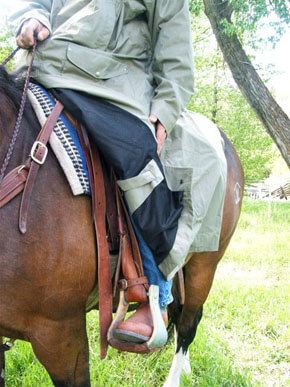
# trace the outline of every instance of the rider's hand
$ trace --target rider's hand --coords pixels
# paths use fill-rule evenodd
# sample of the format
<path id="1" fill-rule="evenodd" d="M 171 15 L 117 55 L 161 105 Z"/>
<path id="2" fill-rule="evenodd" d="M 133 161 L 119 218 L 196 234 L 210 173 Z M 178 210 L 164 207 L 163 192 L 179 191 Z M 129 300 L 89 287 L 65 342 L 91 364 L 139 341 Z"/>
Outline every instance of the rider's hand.
<path id="1" fill-rule="evenodd" d="M 166 129 L 165 128 L 158 119 L 155 115 L 151 114 L 149 118 L 149 121 L 153 124 L 155 125 L 156 134 L 157 146 L 157 150 L 158 156 L 160 153 L 162 148 L 167 137 Z"/>
<path id="2" fill-rule="evenodd" d="M 43 41 L 47 39 L 49 37 L 50 33 L 48 29 L 41 23 L 36 19 L 32 18 L 24 22 L 18 35 L 16 39 L 18 46 L 22 48 L 27 49 L 33 46 L 35 42 L 35 38 L 39 41 Z"/>

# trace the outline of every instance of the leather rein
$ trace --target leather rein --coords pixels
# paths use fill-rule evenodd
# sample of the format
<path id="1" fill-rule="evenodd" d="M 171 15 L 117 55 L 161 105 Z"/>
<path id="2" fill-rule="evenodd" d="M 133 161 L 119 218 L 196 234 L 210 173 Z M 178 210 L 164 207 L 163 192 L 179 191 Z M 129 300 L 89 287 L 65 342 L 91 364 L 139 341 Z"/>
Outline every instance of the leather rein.
<path id="1" fill-rule="evenodd" d="M 34 60 L 35 56 L 36 46 L 36 42 L 32 49 L 32 54 L 30 63 L 27 72 L 23 89 L 20 106 L 13 132 L 6 154 L 0 171 L 0 184 L 1 184 L 13 153 L 18 136 L 20 130 L 24 112 L 26 102 L 27 98 L 27 94 Z M 9 61 L 13 59 L 20 48 L 18 46 L 1 64 L 1 66 L 6 66 Z"/>

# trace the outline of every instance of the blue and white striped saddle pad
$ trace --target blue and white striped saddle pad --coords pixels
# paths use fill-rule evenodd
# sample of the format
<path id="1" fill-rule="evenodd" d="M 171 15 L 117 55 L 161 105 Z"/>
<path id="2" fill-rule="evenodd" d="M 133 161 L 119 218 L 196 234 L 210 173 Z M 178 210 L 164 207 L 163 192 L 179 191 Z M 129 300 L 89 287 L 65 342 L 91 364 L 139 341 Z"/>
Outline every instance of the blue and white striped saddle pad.
<path id="1" fill-rule="evenodd" d="M 61 167 L 62 168 L 72 190 L 73 195 L 90 195 L 90 189 L 89 176 L 84 153 L 81 146 L 78 135 L 75 128 L 71 124 L 65 116 L 62 113 L 55 126 L 49 141 L 50 146 L 58 160 Z M 36 84 L 30 83 L 28 95 L 33 108 L 39 121 L 41 126 L 43 126 L 53 109 L 56 103 L 49 93 L 42 87 Z"/>

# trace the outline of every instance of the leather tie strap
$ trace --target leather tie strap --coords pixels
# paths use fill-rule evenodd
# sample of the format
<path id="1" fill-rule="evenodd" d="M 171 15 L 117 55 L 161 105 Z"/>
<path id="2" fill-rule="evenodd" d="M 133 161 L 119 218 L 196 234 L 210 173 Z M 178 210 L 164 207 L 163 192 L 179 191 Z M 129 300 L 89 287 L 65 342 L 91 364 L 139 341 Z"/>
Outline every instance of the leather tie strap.
<path id="1" fill-rule="evenodd" d="M 112 290 L 110 264 L 110 259 L 109 246 L 106 233 L 106 198 L 104 182 L 104 177 L 99 152 L 94 143 L 90 141 L 85 129 L 82 125 L 76 125 L 80 141 L 84 151 L 88 169 L 91 189 L 93 215 L 98 251 L 98 281 L 99 303 L 99 318 L 100 340 L 100 358 L 103 359 L 106 357 L 108 346 L 107 333 L 112 321 L 112 311 L 113 307 L 112 296 Z"/>
<path id="2" fill-rule="evenodd" d="M 118 226 L 118 218 L 117 207 L 115 197 L 115 186 L 116 182 L 113 174 L 111 169 L 110 177 L 107 166 L 104 170 L 105 193 L 106 195 L 106 216 L 108 228 L 108 240 L 110 252 L 118 252 L 120 243 L 119 233 Z"/>
<path id="3" fill-rule="evenodd" d="M 99 300 L 100 339 L 100 358 L 103 359 L 106 357 L 108 345 L 107 333 L 112 322 L 112 290 L 110 266 L 110 258 L 109 247 L 106 236 L 106 203 L 103 172 L 100 157 L 97 147 L 93 144 L 91 144 L 91 153 L 94 182 L 94 191 L 93 200 L 94 216 L 98 249 L 98 278 Z"/>
<path id="4" fill-rule="evenodd" d="M 180 304 L 183 305 L 185 304 L 185 286 L 184 277 L 183 268 L 181 268 L 178 272 L 178 283 L 178 292 Z"/>
<path id="5" fill-rule="evenodd" d="M 58 101 L 51 114 L 48 118 L 44 126 L 38 135 L 37 139 L 33 145 L 30 156 L 30 162 L 31 162 L 26 182 L 24 189 L 20 208 L 19 223 L 19 228 L 22 234 L 25 234 L 27 230 L 27 221 L 30 199 L 36 178 L 40 167 L 45 161 L 47 154 L 47 144 L 49 140 L 50 136 L 59 117 L 63 109 L 63 105 Z"/>

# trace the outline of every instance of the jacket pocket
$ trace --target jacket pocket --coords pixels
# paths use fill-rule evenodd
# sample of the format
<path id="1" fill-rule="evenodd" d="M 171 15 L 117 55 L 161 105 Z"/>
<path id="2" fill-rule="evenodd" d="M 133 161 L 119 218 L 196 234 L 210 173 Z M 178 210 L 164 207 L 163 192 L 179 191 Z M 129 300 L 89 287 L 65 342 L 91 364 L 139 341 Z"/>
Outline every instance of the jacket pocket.
<path id="1" fill-rule="evenodd" d="M 128 73 L 128 67 L 117 60 L 113 58 L 111 54 L 100 50 L 87 48 L 74 43 L 69 43 L 67 51 L 67 58 L 69 61 L 71 63 L 79 69 L 83 71 L 96 79 L 100 79 L 104 80 L 112 78 L 118 76 L 123 75 Z"/>

